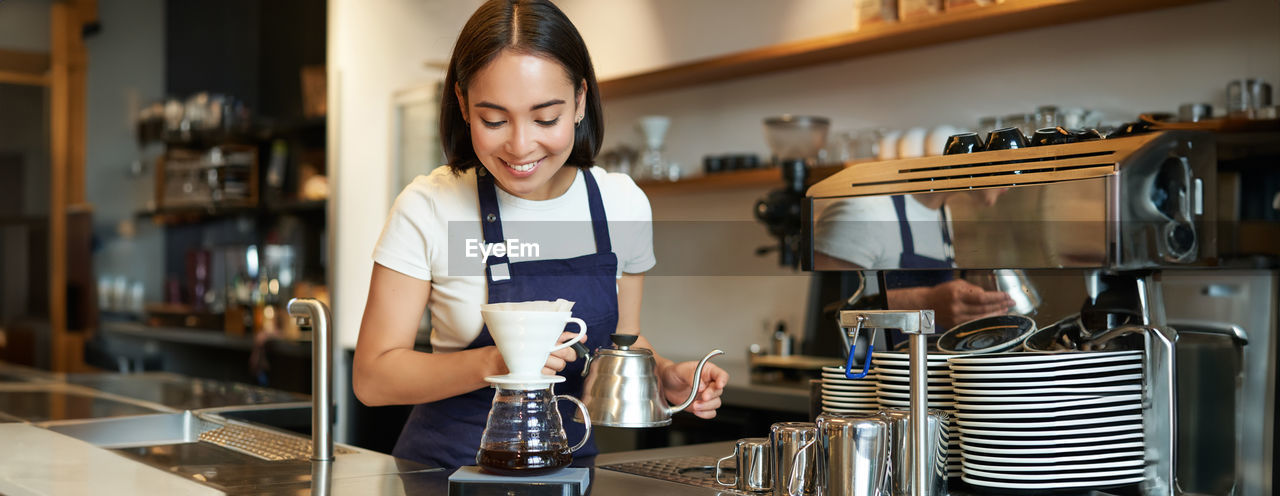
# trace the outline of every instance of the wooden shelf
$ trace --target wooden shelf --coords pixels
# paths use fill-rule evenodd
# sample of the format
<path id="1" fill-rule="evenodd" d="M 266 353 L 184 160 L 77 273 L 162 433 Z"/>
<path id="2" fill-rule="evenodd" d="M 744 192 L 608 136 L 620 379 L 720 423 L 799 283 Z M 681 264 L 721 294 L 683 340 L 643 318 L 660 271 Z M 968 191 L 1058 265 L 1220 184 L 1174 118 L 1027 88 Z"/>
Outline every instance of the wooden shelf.
<path id="1" fill-rule="evenodd" d="M 1204 2 L 1211 0 L 1008 0 L 1003 3 L 954 11 L 898 22 L 869 26 L 857 31 L 770 46 L 601 81 L 598 85 L 604 98 L 616 98 L 698 85 L 829 63 L 866 56 L 1040 27 L 1071 23 L 1104 17 Z"/>
<path id="2" fill-rule="evenodd" d="M 50 57 L 48 53 L 10 50 L 0 49 L 0 83 L 23 85 L 48 86 L 50 81 L 49 75 L 50 65 Z"/>
<path id="3" fill-rule="evenodd" d="M 326 213 L 327 200 L 290 200 L 278 203 L 268 203 L 260 205 L 251 203 L 231 203 L 207 206 L 168 207 L 155 210 L 143 210 L 135 213 L 136 218 L 150 218 L 158 224 L 173 224 L 196 223 L 211 219 L 256 215 L 320 215 Z"/>
<path id="4" fill-rule="evenodd" d="M 0 71 L 0 84 L 11 84 L 29 86 L 49 86 L 49 79 L 47 74 L 31 74 L 19 72 L 5 71 Z"/>
<path id="5" fill-rule="evenodd" d="M 783 180 L 780 168 L 776 167 L 763 168 L 723 172 L 692 177 L 674 182 L 658 181 L 640 181 L 636 183 L 648 196 L 682 194 L 739 190 L 752 188 L 775 187 L 783 187 Z M 810 169 L 809 178 L 810 183 L 827 177 L 844 168 L 844 166 L 818 166 Z"/>

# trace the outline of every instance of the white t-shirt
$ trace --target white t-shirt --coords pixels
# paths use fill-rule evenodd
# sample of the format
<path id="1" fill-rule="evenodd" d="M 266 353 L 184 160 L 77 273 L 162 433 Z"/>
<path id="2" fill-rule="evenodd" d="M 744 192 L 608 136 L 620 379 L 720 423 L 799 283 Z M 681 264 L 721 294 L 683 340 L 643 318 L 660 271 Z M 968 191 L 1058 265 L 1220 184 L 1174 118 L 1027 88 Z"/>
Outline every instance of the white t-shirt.
<path id="1" fill-rule="evenodd" d="M 398 195 L 374 251 L 372 260 L 385 267 L 432 284 L 428 306 L 432 315 L 432 344 L 435 351 L 448 352 L 463 349 L 480 334 L 483 323 L 478 306 L 488 301 L 484 272 L 484 256 L 506 248 L 510 263 L 535 260 L 572 258 L 596 252 L 584 176 L 580 172 L 564 195 L 548 200 L 536 201 L 515 197 L 495 186 L 506 245 L 486 246 L 482 235 L 475 169 L 456 175 L 446 166 L 418 177 Z M 618 274 L 646 272 L 656 264 L 652 239 L 652 213 L 646 196 L 629 176 L 594 167 L 590 169 L 598 184 L 609 227 L 612 249 L 618 258 Z"/>
<path id="2" fill-rule="evenodd" d="M 898 266 L 904 249 L 897 216 L 891 197 L 885 196 L 869 197 L 857 197 L 825 202 L 818 215 L 814 230 L 814 246 L 815 250 L 869 269 L 893 268 Z M 952 247 L 943 241 L 943 231 L 946 227 L 939 210 L 930 209 L 908 194 L 905 200 L 905 208 L 916 255 L 944 261 L 953 256 Z"/>

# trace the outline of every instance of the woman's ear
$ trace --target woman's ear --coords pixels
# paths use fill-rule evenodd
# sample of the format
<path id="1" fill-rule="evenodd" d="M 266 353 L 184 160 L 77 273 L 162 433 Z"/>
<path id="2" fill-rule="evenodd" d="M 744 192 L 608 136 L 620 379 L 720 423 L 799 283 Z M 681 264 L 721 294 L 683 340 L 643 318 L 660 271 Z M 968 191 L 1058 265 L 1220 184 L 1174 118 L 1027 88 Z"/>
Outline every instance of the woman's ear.
<path id="1" fill-rule="evenodd" d="M 454 87 L 455 97 L 457 99 L 462 118 L 465 122 L 469 123 L 469 119 L 468 115 L 467 106 L 465 99 L 458 85 L 455 83 Z"/>
<path id="2" fill-rule="evenodd" d="M 578 90 L 576 93 L 576 107 L 579 111 L 585 115 L 585 99 L 587 91 L 587 84 L 584 78 L 580 83 Z"/>

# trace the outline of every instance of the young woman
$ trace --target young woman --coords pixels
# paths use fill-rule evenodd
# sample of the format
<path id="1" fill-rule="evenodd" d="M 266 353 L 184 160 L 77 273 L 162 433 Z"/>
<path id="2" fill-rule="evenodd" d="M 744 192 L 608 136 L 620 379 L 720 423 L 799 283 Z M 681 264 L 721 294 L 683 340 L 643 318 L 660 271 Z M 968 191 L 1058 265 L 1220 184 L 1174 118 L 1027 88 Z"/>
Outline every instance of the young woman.
<path id="1" fill-rule="evenodd" d="M 603 117 L 593 66 L 582 38 L 566 16 L 547 0 L 489 0 L 472 15 L 459 36 L 446 74 L 439 129 L 449 164 L 415 180 L 398 196 L 375 250 L 371 284 L 354 360 L 353 385 L 357 397 L 367 405 L 416 404 L 393 452 L 398 457 L 446 467 L 473 465 L 493 394 L 483 377 L 508 373 L 479 312 L 480 304 L 562 298 L 574 302 L 573 315 L 588 322 L 588 347 L 607 345 L 612 332 L 638 334 L 643 274 L 654 265 L 650 209 L 646 196 L 628 177 L 591 167 L 603 139 Z M 729 374 L 710 363 L 703 369 L 701 391 L 689 410 L 701 418 L 713 418 Z M 680 401 L 689 394 L 695 362 L 676 363 L 658 356 L 659 376 L 669 401 Z M 552 353 L 542 372 L 566 376 L 555 392 L 581 395 L 581 362 L 571 348 Z M 433 353 L 415 352 L 414 337 L 424 306 L 431 311 Z M 571 421 L 574 406 L 561 402 L 561 412 L 571 446 L 583 438 L 583 425 Z M 580 458 L 598 453 L 592 442 L 574 454 Z M 495 253 L 495 245 L 536 248 Z M 652 347 L 642 335 L 635 346 Z"/>

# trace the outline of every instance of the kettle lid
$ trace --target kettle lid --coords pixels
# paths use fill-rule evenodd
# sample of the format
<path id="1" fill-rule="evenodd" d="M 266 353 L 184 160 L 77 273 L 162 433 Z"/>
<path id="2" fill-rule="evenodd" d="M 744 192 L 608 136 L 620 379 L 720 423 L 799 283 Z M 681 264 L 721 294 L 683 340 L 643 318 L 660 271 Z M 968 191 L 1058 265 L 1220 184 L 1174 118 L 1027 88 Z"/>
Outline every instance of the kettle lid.
<path id="1" fill-rule="evenodd" d="M 598 353 L 616 356 L 641 356 L 652 355 L 652 350 L 641 348 L 634 349 L 630 348 L 639 338 L 638 334 L 626 334 L 616 333 L 609 336 L 614 346 L 611 348 L 599 348 Z"/>

